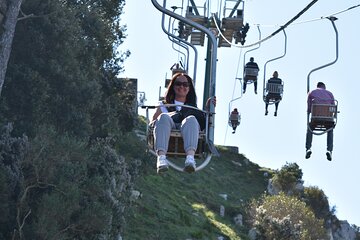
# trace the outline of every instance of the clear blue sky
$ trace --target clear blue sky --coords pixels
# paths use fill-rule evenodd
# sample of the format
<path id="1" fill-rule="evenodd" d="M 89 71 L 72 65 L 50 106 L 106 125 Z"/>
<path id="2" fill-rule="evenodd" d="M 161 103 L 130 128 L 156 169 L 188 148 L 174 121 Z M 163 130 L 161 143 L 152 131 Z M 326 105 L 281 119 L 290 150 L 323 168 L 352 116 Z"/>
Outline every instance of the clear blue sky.
<path id="1" fill-rule="evenodd" d="M 311 89 L 315 88 L 318 81 L 324 82 L 328 90 L 332 91 L 339 104 L 338 123 L 334 131 L 333 162 L 326 161 L 326 135 L 314 136 L 312 149 L 313 153 L 311 159 L 305 159 L 305 137 L 307 120 L 306 109 L 307 87 L 307 76 L 310 70 L 335 60 L 335 34 L 330 21 L 326 19 L 308 22 L 307 21 L 327 16 L 360 4 L 359 0 L 320 0 L 304 14 L 293 24 L 286 29 L 288 39 L 286 57 L 267 64 L 266 79 L 270 78 L 273 71 L 277 70 L 285 85 L 284 95 L 279 107 L 278 116 L 273 116 L 274 105 L 269 106 L 269 116 L 264 116 L 265 105 L 262 99 L 263 78 L 265 62 L 282 54 L 284 47 L 284 38 L 282 33 L 262 43 L 259 49 L 246 55 L 254 57 L 260 68 L 258 90 L 258 95 L 253 94 L 253 85 L 248 85 L 248 91 L 243 97 L 235 101 L 231 101 L 241 96 L 239 83 L 235 78 L 242 75 L 243 53 L 248 50 L 235 47 L 227 48 L 218 48 L 218 57 L 216 87 L 217 103 L 215 125 L 215 144 L 238 146 L 240 152 L 252 161 L 264 167 L 279 169 L 288 162 L 296 162 L 303 171 L 303 177 L 306 186 L 316 186 L 322 189 L 328 197 L 331 206 L 336 206 L 338 218 L 360 226 L 360 200 L 359 181 L 360 159 L 360 130 L 359 126 L 360 112 L 358 105 L 360 84 L 359 76 L 360 30 L 358 26 L 360 15 L 360 7 L 335 15 L 339 18 L 335 23 L 339 33 L 339 58 L 336 63 L 311 75 Z M 138 78 L 138 91 L 145 91 L 148 105 L 156 104 L 159 96 L 159 87 L 163 86 L 166 74 L 170 76 L 170 68 L 179 58 L 178 53 L 172 49 L 172 45 L 161 28 L 161 13 L 147 0 L 140 7 L 138 1 L 127 1 L 121 21 L 127 25 L 127 38 L 121 49 L 129 49 L 132 53 L 125 63 L 125 71 L 120 77 Z M 259 23 L 263 38 L 274 32 L 309 4 L 310 0 L 289 1 L 281 0 L 246 0 L 245 4 L 244 21 L 250 24 L 246 45 L 258 41 L 257 25 Z M 205 67 L 205 47 L 198 47 L 199 54 L 196 89 L 198 96 L 198 105 L 202 106 L 203 82 Z M 232 134 L 227 124 L 230 105 L 238 108 L 242 118 L 236 134 Z M 181 6 L 182 0 L 167 0 L 167 6 Z M 217 12 L 218 1 L 212 1 L 212 12 Z M 203 5 L 205 1 L 196 0 L 197 5 Z M 140 114 L 145 114 L 141 109 Z"/>

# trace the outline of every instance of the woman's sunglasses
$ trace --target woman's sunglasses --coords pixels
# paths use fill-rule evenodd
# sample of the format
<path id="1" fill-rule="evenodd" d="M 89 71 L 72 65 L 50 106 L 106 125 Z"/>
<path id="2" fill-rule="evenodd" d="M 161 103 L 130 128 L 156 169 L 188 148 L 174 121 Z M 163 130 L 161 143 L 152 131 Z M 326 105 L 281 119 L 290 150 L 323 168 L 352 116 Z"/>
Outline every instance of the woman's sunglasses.
<path id="1" fill-rule="evenodd" d="M 177 81 L 173 84 L 176 86 L 178 86 L 189 87 L 189 83 L 187 82 L 183 82 Z"/>

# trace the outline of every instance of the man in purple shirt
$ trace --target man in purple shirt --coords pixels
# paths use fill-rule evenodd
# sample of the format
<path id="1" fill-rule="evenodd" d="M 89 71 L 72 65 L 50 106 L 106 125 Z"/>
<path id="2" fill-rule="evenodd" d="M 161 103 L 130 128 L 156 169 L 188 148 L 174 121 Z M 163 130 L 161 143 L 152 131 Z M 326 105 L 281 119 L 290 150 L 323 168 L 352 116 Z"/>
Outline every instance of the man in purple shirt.
<path id="1" fill-rule="evenodd" d="M 308 94 L 307 104 L 308 104 L 307 110 L 309 114 L 311 112 L 311 108 L 313 103 L 318 104 L 334 104 L 335 100 L 333 95 L 330 91 L 326 90 L 326 85 L 322 82 L 318 82 L 317 87 L 318 88 L 312 91 Z M 328 160 L 330 161 L 332 160 L 333 140 L 333 129 L 331 129 L 331 130 L 327 132 L 327 150 L 326 155 Z M 306 143 L 306 155 L 305 157 L 306 159 L 310 158 L 312 151 L 311 152 L 312 139 L 313 135 L 311 131 L 307 128 Z"/>

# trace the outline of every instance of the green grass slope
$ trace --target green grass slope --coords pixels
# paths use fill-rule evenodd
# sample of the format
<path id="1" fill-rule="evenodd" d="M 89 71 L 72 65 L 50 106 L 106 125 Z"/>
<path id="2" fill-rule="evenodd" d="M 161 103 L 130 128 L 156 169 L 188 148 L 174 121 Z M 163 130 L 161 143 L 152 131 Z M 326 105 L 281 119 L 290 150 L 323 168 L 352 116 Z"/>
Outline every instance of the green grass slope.
<path id="1" fill-rule="evenodd" d="M 126 225 L 123 240 L 161 240 L 204 239 L 217 239 L 222 236 L 226 239 L 247 239 L 248 228 L 236 225 L 233 218 L 239 214 L 245 215 L 246 207 L 249 201 L 260 196 L 266 189 L 268 178 L 273 174 L 269 173 L 267 178 L 263 174 L 268 171 L 251 162 L 242 155 L 234 152 L 224 147 L 217 146 L 221 157 L 213 157 L 211 161 L 206 168 L 198 172 L 191 174 L 180 172 L 170 168 L 168 172 L 160 175 L 156 173 L 156 158 L 145 153 L 142 157 L 143 161 L 141 173 L 135 183 L 134 189 L 141 192 L 141 197 L 131 203 L 126 215 Z M 225 210 L 224 217 L 220 216 L 220 206 L 224 206 Z M 227 194 L 226 201 L 220 194 Z M 184 160 L 180 160 L 182 165 Z M 244 224 L 246 219 L 244 215 Z"/>

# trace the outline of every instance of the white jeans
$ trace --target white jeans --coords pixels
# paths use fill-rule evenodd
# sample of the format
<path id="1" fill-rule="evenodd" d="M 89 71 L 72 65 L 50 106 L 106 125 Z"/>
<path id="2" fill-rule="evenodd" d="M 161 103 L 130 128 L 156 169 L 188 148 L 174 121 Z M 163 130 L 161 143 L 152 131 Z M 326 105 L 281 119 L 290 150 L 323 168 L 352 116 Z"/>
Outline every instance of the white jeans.
<path id="1" fill-rule="evenodd" d="M 170 135 L 172 129 L 180 129 L 184 144 L 184 149 L 186 153 L 191 150 L 196 151 L 198 143 L 199 134 L 200 128 L 199 124 L 195 117 L 191 115 L 187 117 L 179 124 L 175 124 L 171 117 L 167 113 L 163 113 L 159 115 L 155 124 L 154 131 L 155 148 L 156 152 L 161 151 L 167 152 L 169 143 Z"/>

